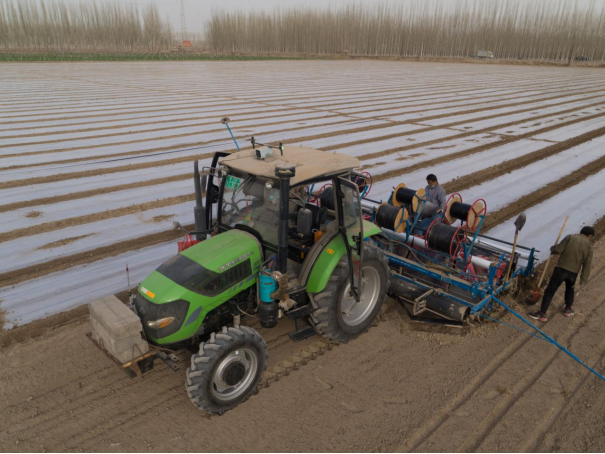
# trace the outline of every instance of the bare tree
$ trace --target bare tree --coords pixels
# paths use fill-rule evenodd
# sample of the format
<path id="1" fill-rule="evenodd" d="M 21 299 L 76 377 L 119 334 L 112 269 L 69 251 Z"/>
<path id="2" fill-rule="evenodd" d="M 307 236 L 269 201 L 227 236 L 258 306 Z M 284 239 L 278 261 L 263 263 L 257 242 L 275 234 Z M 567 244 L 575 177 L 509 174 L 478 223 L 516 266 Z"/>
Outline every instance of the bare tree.
<path id="1" fill-rule="evenodd" d="M 98 2 L 67 3 L 63 0 L 0 0 L 0 49 L 25 49 L 55 51 L 84 50 L 109 51 L 128 51 L 141 50 L 156 51 L 162 49 L 169 49 L 171 44 L 171 31 L 169 25 L 161 19 L 155 5 L 146 6 L 142 12 L 133 4 Z"/>
<path id="2" fill-rule="evenodd" d="M 271 13 L 263 11 L 241 12 L 213 11 L 206 24 L 206 40 L 209 47 L 217 52 L 332 54 L 347 49 L 351 54 L 417 57 L 463 57 L 473 55 L 479 50 L 491 50 L 497 58 L 565 61 L 578 55 L 585 55 L 592 59 L 602 59 L 605 52 L 605 7 L 595 0 L 581 10 L 575 0 L 458 0 L 453 4 L 444 0 L 412 0 L 405 2 L 370 6 L 361 3 L 344 5 L 339 7 L 314 8 L 303 6 L 276 9 Z"/>

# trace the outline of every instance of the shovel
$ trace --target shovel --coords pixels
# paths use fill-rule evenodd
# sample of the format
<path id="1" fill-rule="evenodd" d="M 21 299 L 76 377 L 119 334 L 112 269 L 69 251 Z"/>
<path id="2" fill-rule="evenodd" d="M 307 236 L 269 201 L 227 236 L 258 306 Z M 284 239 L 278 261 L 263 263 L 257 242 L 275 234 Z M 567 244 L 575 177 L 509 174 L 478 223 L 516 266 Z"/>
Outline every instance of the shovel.
<path id="1" fill-rule="evenodd" d="M 526 222 L 526 214 L 521 212 L 514 222 L 514 224 L 516 229 L 511 257 L 507 271 L 505 281 L 506 282 L 508 281 L 511 273 L 514 258 L 516 250 L 517 242 L 518 238 L 518 234 L 522 229 Z"/>
<path id="2" fill-rule="evenodd" d="M 540 296 L 542 296 L 540 289 L 548 267 L 549 263 L 551 259 L 552 255 L 549 256 L 547 260 L 542 271 L 539 281 L 535 290 L 530 292 L 531 303 L 535 303 Z M 555 246 L 558 244 L 570 216 L 567 216 L 557 238 L 554 244 Z"/>

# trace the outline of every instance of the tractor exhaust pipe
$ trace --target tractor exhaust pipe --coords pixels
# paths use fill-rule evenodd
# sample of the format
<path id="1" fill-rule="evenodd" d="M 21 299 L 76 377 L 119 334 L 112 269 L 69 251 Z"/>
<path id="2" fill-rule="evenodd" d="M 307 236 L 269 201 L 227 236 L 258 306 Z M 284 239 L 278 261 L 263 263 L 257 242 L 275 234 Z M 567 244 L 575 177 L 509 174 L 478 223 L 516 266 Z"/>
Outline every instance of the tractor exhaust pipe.
<path id="1" fill-rule="evenodd" d="M 287 274 L 287 260 L 288 252 L 287 248 L 288 236 L 289 192 L 290 194 L 290 179 L 295 176 L 295 166 L 289 166 L 285 167 L 275 166 L 275 176 L 279 178 L 280 188 L 279 222 L 278 241 L 278 251 L 277 270 L 283 274 Z"/>
<path id="2" fill-rule="evenodd" d="M 200 176 L 198 163 L 197 159 L 194 163 L 194 181 L 196 201 L 196 205 L 194 209 L 194 214 L 195 228 L 196 232 L 201 232 L 206 230 L 206 212 L 202 202 L 202 186 L 200 180 Z M 201 241 L 206 239 L 206 235 L 202 233 L 196 233 L 196 239 Z"/>

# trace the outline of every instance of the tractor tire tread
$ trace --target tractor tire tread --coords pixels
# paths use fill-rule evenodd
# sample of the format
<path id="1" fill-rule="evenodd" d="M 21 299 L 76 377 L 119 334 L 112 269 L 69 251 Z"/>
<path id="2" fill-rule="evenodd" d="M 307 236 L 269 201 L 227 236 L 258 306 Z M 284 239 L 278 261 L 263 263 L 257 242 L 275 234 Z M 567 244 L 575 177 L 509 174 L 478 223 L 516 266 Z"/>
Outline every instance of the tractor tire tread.
<path id="1" fill-rule="evenodd" d="M 323 291 L 309 296 L 313 310 L 309 317 L 309 321 L 319 334 L 329 341 L 340 343 L 347 343 L 366 331 L 380 311 L 382 304 L 386 298 L 390 283 L 391 274 L 389 270 L 387 257 L 375 246 L 367 242 L 364 246 L 364 262 L 373 260 L 379 263 L 381 268 L 380 273 L 384 275 L 386 282 L 383 290 L 383 294 L 379 296 L 379 300 L 376 305 L 378 309 L 374 310 L 374 315 L 362 324 L 367 325 L 354 334 L 344 332 L 339 326 L 336 317 L 336 301 L 349 278 L 348 259 L 346 255 L 341 258 L 329 279 Z"/>
<path id="2" fill-rule="evenodd" d="M 232 327 L 234 328 L 231 328 L 233 332 L 241 336 L 245 335 L 244 334 L 244 332 L 238 328 Z"/>
<path id="3" fill-rule="evenodd" d="M 203 351 L 212 350 L 218 350 L 220 349 L 220 345 L 213 343 L 206 343 L 203 348 Z M 216 339 L 215 342 L 217 342 Z"/>
<path id="4" fill-rule="evenodd" d="M 199 351 L 191 357 L 191 367 L 187 368 L 185 388 L 192 402 L 197 408 L 210 414 L 222 414 L 247 400 L 255 391 L 262 378 L 262 374 L 266 370 L 268 354 L 266 344 L 258 332 L 248 327 L 240 326 L 236 328 L 230 327 L 217 334 L 212 334 L 207 342 L 201 344 Z M 210 391 L 212 372 L 217 361 L 236 343 L 250 343 L 255 345 L 260 354 L 258 358 L 259 366 L 254 382 L 249 386 L 249 391 L 230 402 L 219 402 L 211 398 Z"/>

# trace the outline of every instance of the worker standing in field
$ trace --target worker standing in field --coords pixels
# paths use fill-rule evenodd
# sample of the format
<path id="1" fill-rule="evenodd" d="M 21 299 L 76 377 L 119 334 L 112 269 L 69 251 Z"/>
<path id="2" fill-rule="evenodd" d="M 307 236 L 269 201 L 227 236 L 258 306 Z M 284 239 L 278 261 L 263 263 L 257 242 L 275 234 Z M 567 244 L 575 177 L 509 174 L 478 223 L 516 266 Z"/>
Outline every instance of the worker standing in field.
<path id="1" fill-rule="evenodd" d="M 540 311 L 527 314 L 532 318 L 546 323 L 547 319 L 546 313 L 554 295 L 564 281 L 566 285 L 565 294 L 565 307 L 563 312 L 564 316 L 569 317 L 575 314 L 572 307 L 574 301 L 575 289 L 575 284 L 578 274 L 581 269 L 581 274 L 580 285 L 586 285 L 590 272 L 593 253 L 590 241 L 594 236 L 595 233 L 594 228 L 586 226 L 582 228 L 580 234 L 567 236 L 558 245 L 551 247 L 551 254 L 560 254 L 560 258 L 554 270 L 543 297 Z"/>
<path id="2" fill-rule="evenodd" d="M 426 197 L 426 202 L 422 212 L 422 218 L 430 217 L 442 212 L 445 208 L 447 200 L 445 191 L 441 185 L 439 185 L 437 178 L 434 174 L 429 174 L 426 179 L 427 181 L 427 186 L 425 187 Z"/>

